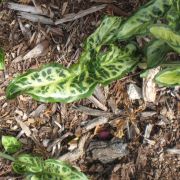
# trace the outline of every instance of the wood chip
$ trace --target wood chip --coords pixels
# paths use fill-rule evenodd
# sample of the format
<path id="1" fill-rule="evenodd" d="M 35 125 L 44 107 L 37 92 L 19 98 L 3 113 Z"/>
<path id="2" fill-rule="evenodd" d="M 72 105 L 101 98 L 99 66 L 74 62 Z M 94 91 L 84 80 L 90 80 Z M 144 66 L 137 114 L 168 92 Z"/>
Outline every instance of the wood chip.
<path id="1" fill-rule="evenodd" d="M 85 152 L 84 151 L 85 144 L 89 138 L 90 136 L 90 134 L 88 133 L 86 134 L 84 134 L 81 138 L 78 144 L 78 148 L 75 149 L 71 152 L 69 152 L 63 155 L 58 158 L 60 160 L 72 162 L 78 159 L 83 156 Z"/>
<path id="2" fill-rule="evenodd" d="M 63 18 L 55 21 L 55 25 L 61 24 L 66 22 L 73 21 L 80 18 L 92 13 L 97 12 L 95 11 L 99 11 L 105 8 L 107 6 L 103 4 L 104 5 L 95 6 L 85 10 L 83 10 L 75 14 L 76 13 L 69 14 L 67 15 Z"/>
<path id="3" fill-rule="evenodd" d="M 46 110 L 47 106 L 44 104 L 42 104 L 38 106 L 37 109 L 30 113 L 29 117 L 36 117 L 40 116 L 40 114 L 44 112 Z"/>
<path id="4" fill-rule="evenodd" d="M 143 143 L 144 143 L 148 142 L 145 140 L 149 139 L 151 131 L 152 131 L 153 125 L 152 124 L 148 124 L 146 127 L 144 137 Z"/>
<path id="5" fill-rule="evenodd" d="M 38 44 L 31 50 L 23 57 L 23 60 L 26 60 L 31 58 L 35 58 L 46 55 L 48 52 L 49 42 L 46 40 L 43 41 Z"/>
<path id="6" fill-rule="evenodd" d="M 156 74 L 160 71 L 160 67 L 156 67 L 158 68 L 150 69 L 146 78 L 143 78 L 143 95 L 144 101 L 148 102 L 152 102 L 155 103 L 156 97 L 156 91 L 157 93 L 156 85 L 154 81 L 154 78 Z"/>
<path id="7" fill-rule="evenodd" d="M 43 11 L 41 8 L 33 7 L 35 6 L 26 5 L 15 3 L 10 2 L 9 4 L 8 2 L 8 8 L 13 10 L 26 12 L 34 14 L 47 16 L 49 15 L 48 10 L 43 9 Z"/>
<path id="8" fill-rule="evenodd" d="M 41 23 L 43 24 L 54 25 L 54 23 L 52 19 L 44 17 L 44 16 L 37 15 L 29 13 L 23 12 L 19 12 L 18 15 L 20 18 L 29 20 L 29 21 Z"/>
<path id="9" fill-rule="evenodd" d="M 166 151 L 171 154 L 176 154 L 180 155 L 180 149 L 174 148 L 170 148 L 172 149 L 167 149 Z"/>
<path id="10" fill-rule="evenodd" d="M 108 163 L 112 162 L 117 159 L 121 159 L 123 157 L 128 154 L 127 145 L 128 144 L 124 144 L 117 138 L 118 139 L 113 139 L 109 142 L 101 141 L 93 141 L 89 144 L 88 151 L 92 153 L 92 157 L 94 160 L 98 160 L 105 164 Z"/>
<path id="11" fill-rule="evenodd" d="M 15 117 L 15 119 L 20 126 L 23 131 L 26 135 L 28 137 L 32 136 L 31 135 L 31 131 L 27 125 L 22 121 L 21 121 L 19 117 Z"/>
<path id="12" fill-rule="evenodd" d="M 106 103 L 106 98 L 104 94 L 103 89 L 98 85 L 95 89 L 94 94 L 101 103 L 104 104 Z"/>
<path id="13" fill-rule="evenodd" d="M 91 120 L 86 121 L 85 124 L 83 121 L 83 130 L 84 128 L 87 132 L 88 131 L 96 127 L 97 126 L 104 124 L 108 122 L 108 118 L 104 117 L 99 117 L 95 118 Z"/>
<path id="14" fill-rule="evenodd" d="M 106 111 L 107 111 L 107 107 L 104 105 L 98 100 L 93 96 L 90 96 L 88 99 L 97 107 L 98 107 L 103 110 Z"/>
<path id="15" fill-rule="evenodd" d="M 73 110 L 76 110 L 84 113 L 88 115 L 97 116 L 110 117 L 114 114 L 106 112 L 99 110 L 93 109 L 83 106 L 75 106 L 77 107 L 72 107 Z"/>

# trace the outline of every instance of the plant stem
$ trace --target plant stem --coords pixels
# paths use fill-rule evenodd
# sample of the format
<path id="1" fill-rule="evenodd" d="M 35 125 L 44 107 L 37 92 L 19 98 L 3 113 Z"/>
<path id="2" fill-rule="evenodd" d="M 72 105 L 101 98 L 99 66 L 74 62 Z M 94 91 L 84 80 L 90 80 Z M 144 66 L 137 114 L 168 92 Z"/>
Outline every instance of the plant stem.
<path id="1" fill-rule="evenodd" d="M 175 61 L 167 63 L 163 63 L 159 66 L 166 67 L 175 67 L 180 66 L 180 61 Z"/>
<path id="2" fill-rule="evenodd" d="M 11 161 L 15 161 L 15 158 L 7 154 L 0 152 L 0 157 L 6 159 L 10 160 Z"/>

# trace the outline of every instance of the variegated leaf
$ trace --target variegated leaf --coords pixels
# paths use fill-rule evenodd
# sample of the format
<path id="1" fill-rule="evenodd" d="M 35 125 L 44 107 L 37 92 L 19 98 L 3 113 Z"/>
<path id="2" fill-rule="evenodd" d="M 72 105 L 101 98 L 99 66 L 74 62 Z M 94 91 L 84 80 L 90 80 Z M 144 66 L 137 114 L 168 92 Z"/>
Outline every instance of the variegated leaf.
<path id="1" fill-rule="evenodd" d="M 119 30 L 120 26 L 122 22 L 122 19 L 120 17 L 112 16 L 105 16 L 100 25 L 93 34 L 88 37 L 85 43 L 85 50 L 90 51 L 94 50 L 93 49 L 97 51 L 100 50 L 101 46 L 104 45 L 111 43 L 115 40 L 116 40 L 116 35 Z"/>
<path id="2" fill-rule="evenodd" d="M 109 49 L 106 53 L 102 53 L 97 55 L 97 62 L 96 60 L 94 67 L 95 65 L 94 71 L 91 73 L 95 74 L 95 79 L 100 83 L 104 85 L 106 85 L 110 83 L 114 80 L 116 80 L 122 78 L 125 74 L 130 72 L 137 64 L 139 59 L 135 56 L 134 52 L 136 49 L 135 45 L 131 44 L 129 44 L 126 48 L 122 49 L 118 48 L 117 46 L 111 45 Z"/>
<path id="3" fill-rule="evenodd" d="M 127 20 L 123 23 L 117 35 L 117 38 L 121 40 L 127 39 L 132 37 L 135 35 L 139 35 L 144 34 L 147 32 L 147 28 L 161 17 L 163 17 L 170 8 L 172 4 L 173 3 L 169 0 L 151 0 L 151 1 L 146 4 L 146 5 L 142 7 L 134 14 Z"/>
<path id="4" fill-rule="evenodd" d="M 63 79 L 65 80 L 57 83 L 52 83 L 49 85 L 28 89 L 30 90 L 23 91 L 27 94 L 31 95 L 34 99 L 44 102 L 62 102 L 67 103 L 79 100 L 80 99 L 85 98 L 91 95 L 93 92 L 97 84 L 89 75 L 89 72 L 84 70 L 81 74 L 77 75 L 72 73 L 72 76 L 68 79 Z"/>
<path id="5" fill-rule="evenodd" d="M 49 159 L 45 161 L 44 172 L 46 174 L 47 174 L 51 175 L 52 179 L 54 177 L 59 177 L 63 180 L 88 180 L 88 179 L 83 173 L 79 171 L 75 168 L 71 166 L 72 165 L 66 163 L 62 161 L 51 159 Z"/>
<path id="6" fill-rule="evenodd" d="M 155 40 L 151 42 L 148 46 L 146 50 L 147 64 L 148 68 L 152 68 L 157 66 L 167 59 L 165 58 L 168 52 L 170 52 L 171 49 L 164 41 L 160 40 Z"/>
<path id="7" fill-rule="evenodd" d="M 164 41 L 172 48 L 177 52 L 180 53 L 180 34 L 177 32 L 175 32 L 167 26 L 163 25 L 153 25 L 150 29 L 150 31 L 156 38 Z"/>
<path id="8" fill-rule="evenodd" d="M 19 174 L 30 173 L 41 173 L 43 170 L 43 163 L 44 163 L 41 157 L 35 157 L 28 154 L 22 154 L 18 156 L 13 164 L 13 167 L 12 165 L 14 172 L 15 172 Z"/>
<path id="9" fill-rule="evenodd" d="M 159 85 L 171 87 L 172 86 L 179 86 L 180 84 L 180 65 L 174 68 L 168 68 L 162 71 L 156 75 L 155 80 Z"/>
<path id="10" fill-rule="evenodd" d="M 2 136 L 2 144 L 6 152 L 11 154 L 17 152 L 22 146 L 21 142 L 16 138 L 12 136 Z"/>

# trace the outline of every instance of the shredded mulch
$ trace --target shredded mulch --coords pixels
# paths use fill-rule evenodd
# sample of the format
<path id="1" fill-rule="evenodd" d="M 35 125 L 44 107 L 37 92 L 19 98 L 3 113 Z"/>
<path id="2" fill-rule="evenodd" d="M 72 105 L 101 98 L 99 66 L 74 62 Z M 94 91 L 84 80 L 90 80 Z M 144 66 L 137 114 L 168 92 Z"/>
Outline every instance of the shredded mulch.
<path id="1" fill-rule="evenodd" d="M 93 180 L 129 180 L 133 179 L 144 180 L 149 179 L 178 180 L 180 175 L 180 99 L 179 88 L 160 88 L 156 87 L 156 99 L 152 103 L 144 101 L 142 97 L 134 100 L 130 98 L 127 87 L 131 84 L 138 86 L 142 91 L 143 83 L 139 76 L 139 72 L 134 73 L 121 80 L 117 81 L 106 87 L 99 86 L 91 97 L 77 102 L 68 104 L 58 103 L 43 103 L 35 101 L 30 97 L 22 95 L 13 100 L 7 100 L 5 96 L 5 90 L 9 82 L 16 76 L 21 73 L 25 72 L 29 69 L 35 69 L 46 63 L 57 62 L 62 64 L 67 67 L 76 62 L 82 51 L 82 45 L 85 39 L 96 29 L 104 15 L 130 16 L 139 7 L 147 1 L 143 0 L 77 0 L 73 1 L 69 0 L 41 0 L 34 3 L 30 0 L 19 0 L 14 2 L 30 6 L 35 6 L 41 10 L 39 15 L 49 19 L 36 22 L 26 19 L 21 16 L 21 12 L 9 7 L 8 3 L 12 3 L 12 1 L 6 1 L 0 5 L 0 46 L 6 51 L 6 67 L 4 71 L 0 71 L 0 136 L 5 135 L 12 135 L 19 138 L 23 145 L 23 150 L 18 153 L 25 152 L 40 155 L 46 158 L 52 157 L 58 159 L 68 161 L 79 168 Z M 10 162 L 0 158 L 0 179 L 23 179 L 23 177 L 17 175 L 12 172 Z M 91 13 L 91 7 L 96 7 L 97 11 Z M 34 53 L 33 48 L 36 48 Z"/>

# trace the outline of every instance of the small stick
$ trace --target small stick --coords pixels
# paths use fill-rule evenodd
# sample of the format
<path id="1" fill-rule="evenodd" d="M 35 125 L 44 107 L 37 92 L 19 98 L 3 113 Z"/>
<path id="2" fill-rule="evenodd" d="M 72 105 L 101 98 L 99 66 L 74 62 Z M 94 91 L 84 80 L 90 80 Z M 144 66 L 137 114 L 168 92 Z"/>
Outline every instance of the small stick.
<path id="1" fill-rule="evenodd" d="M 55 25 L 54 24 L 54 22 L 49 18 L 47 18 L 43 16 L 33 14 L 24 12 L 19 12 L 18 14 L 20 18 L 26 19 L 31 21 L 34 22 L 39 22 L 43 24 Z"/>
<path id="2" fill-rule="evenodd" d="M 107 6 L 104 4 L 103 5 L 95 6 L 88 9 L 84 10 L 81 11 L 76 14 L 74 13 L 66 15 L 64 18 L 60 19 L 55 21 L 55 25 L 61 24 L 67 22 L 72 21 L 78 19 L 87 15 L 103 9 Z"/>

